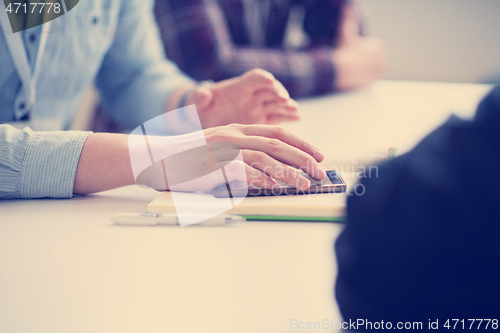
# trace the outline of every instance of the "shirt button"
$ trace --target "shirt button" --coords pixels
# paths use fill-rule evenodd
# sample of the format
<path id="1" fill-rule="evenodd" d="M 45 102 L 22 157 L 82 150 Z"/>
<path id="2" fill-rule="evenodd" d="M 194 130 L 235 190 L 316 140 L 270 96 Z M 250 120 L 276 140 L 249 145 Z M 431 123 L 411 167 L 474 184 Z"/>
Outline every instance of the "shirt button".
<path id="1" fill-rule="evenodd" d="M 29 37 L 29 42 L 34 43 L 36 40 L 36 35 L 34 34 L 30 34 Z"/>
<path id="2" fill-rule="evenodd" d="M 92 24 L 95 25 L 98 23 L 98 17 L 94 16 L 92 19 Z"/>
<path id="3" fill-rule="evenodd" d="M 22 103 L 19 103 L 18 107 L 20 110 L 24 110 L 26 108 L 26 104 L 24 102 L 20 102 Z"/>

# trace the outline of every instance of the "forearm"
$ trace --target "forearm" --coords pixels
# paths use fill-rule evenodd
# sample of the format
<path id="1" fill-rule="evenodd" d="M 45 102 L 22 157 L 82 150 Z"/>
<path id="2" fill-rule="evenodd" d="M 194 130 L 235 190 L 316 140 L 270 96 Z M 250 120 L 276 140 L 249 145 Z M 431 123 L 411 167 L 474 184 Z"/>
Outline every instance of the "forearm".
<path id="1" fill-rule="evenodd" d="M 128 146 L 128 136 L 123 134 L 96 133 L 89 135 L 83 147 L 77 169 L 74 184 L 74 193 L 79 194 L 92 193 L 120 187 L 135 184 L 130 161 Z"/>

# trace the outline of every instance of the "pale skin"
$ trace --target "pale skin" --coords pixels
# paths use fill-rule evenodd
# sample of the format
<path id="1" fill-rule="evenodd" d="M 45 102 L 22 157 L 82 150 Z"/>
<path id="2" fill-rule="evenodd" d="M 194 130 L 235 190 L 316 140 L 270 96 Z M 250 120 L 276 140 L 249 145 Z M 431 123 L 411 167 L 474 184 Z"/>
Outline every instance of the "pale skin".
<path id="1" fill-rule="evenodd" d="M 318 165 L 324 158 L 323 154 L 316 148 L 288 131 L 273 125 L 285 121 L 299 120 L 297 103 L 291 99 L 283 86 L 268 72 L 261 70 L 252 70 L 238 77 L 220 82 L 208 87 L 199 87 L 190 93 L 187 99 L 187 104 L 196 104 L 207 143 L 214 142 L 229 142 L 237 144 L 241 149 L 248 179 L 252 179 L 252 184 L 266 188 L 273 188 L 276 184 L 273 177 L 304 190 L 310 186 L 310 181 L 301 176 L 293 169 L 285 174 L 278 171 L 289 166 L 302 169 L 317 180 L 326 176 L 325 172 Z M 128 150 L 128 135 L 122 134 L 98 133 L 89 135 L 83 147 L 76 173 L 74 188 L 74 194 L 92 193 L 135 184 Z M 184 93 L 191 90 L 194 86 L 186 86 L 173 93 L 166 102 L 166 111 L 175 109 Z"/>
<path id="2" fill-rule="evenodd" d="M 268 72 L 256 69 L 235 78 L 219 82 L 209 87 L 197 87 L 187 96 L 186 105 L 196 104 L 197 109 L 207 142 L 216 141 L 224 141 L 238 144 L 242 150 L 248 178 L 252 180 L 252 184 L 266 188 L 271 188 L 275 186 L 274 178 L 300 188 L 309 188 L 310 182 L 292 170 L 284 176 L 276 171 L 287 165 L 299 168 L 309 165 L 305 171 L 315 179 L 323 178 L 326 174 L 317 165 L 325 158 L 321 152 L 299 138 L 278 127 L 253 125 L 245 126 L 229 124 L 261 124 L 272 125 L 287 121 L 295 121 L 299 119 L 297 103 L 290 98 L 285 88 Z M 76 174 L 74 185 L 74 193 L 80 194 L 97 192 L 134 184 L 129 155 L 127 135 L 113 134 L 91 134 L 86 141 L 82 151 Z M 385 58 L 382 44 L 378 39 L 360 36 L 358 32 L 358 19 L 356 10 L 349 6 L 344 11 L 340 38 L 337 47 L 331 55 L 337 69 L 335 86 L 341 90 L 349 90 L 365 86 L 380 76 L 385 66 Z M 177 109 L 181 95 L 195 88 L 194 84 L 178 89 L 166 102 L 166 111 Z"/>
<path id="3" fill-rule="evenodd" d="M 262 70 L 252 70 L 238 77 L 220 82 L 208 87 L 198 87 L 187 96 L 186 105 L 196 104 L 207 143 L 221 141 L 236 143 L 242 150 L 248 180 L 252 179 L 252 184 L 266 188 L 271 188 L 275 186 L 274 178 L 300 188 L 309 188 L 310 182 L 293 170 L 285 175 L 276 171 L 288 165 L 303 169 L 315 179 L 323 178 L 325 174 L 318 165 L 324 158 L 323 154 L 311 145 L 279 127 L 269 126 L 286 121 L 294 121 L 299 119 L 297 103 L 290 98 L 285 88 L 269 73 Z M 77 169 L 74 185 L 74 193 L 80 194 L 97 192 L 135 184 L 130 161 L 127 134 L 90 134 L 84 145 Z M 332 54 L 332 58 L 337 70 L 335 86 L 341 90 L 349 90 L 365 86 L 380 76 L 385 66 L 385 58 L 382 43 L 377 39 L 360 36 L 358 32 L 358 15 L 354 7 L 346 7 L 338 43 Z M 179 89 L 170 96 L 166 103 L 166 111 L 172 110 L 178 107 L 181 96 L 194 88 L 194 84 Z M 229 125 L 232 124 L 265 124 L 268 126 L 248 125 Z"/>

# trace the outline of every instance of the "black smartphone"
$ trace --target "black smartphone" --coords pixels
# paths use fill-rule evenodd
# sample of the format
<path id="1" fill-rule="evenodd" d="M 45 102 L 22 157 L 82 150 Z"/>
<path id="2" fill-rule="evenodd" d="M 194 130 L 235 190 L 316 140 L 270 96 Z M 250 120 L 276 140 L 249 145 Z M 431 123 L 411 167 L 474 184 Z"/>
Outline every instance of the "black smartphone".
<path id="1" fill-rule="evenodd" d="M 246 184 L 241 184 L 241 187 L 235 186 L 229 186 L 225 184 L 220 185 L 213 189 L 213 195 L 218 198 L 228 198 L 228 192 L 230 197 L 274 196 L 283 195 L 299 195 L 308 194 L 331 193 L 340 193 L 346 191 L 346 183 L 339 173 L 335 170 L 326 171 L 326 177 L 321 180 L 315 180 L 305 173 L 301 172 L 303 176 L 311 181 L 311 185 L 309 189 L 305 190 L 300 190 L 292 186 L 278 180 L 278 186 L 273 189 L 266 189 L 258 187 L 246 186 Z"/>

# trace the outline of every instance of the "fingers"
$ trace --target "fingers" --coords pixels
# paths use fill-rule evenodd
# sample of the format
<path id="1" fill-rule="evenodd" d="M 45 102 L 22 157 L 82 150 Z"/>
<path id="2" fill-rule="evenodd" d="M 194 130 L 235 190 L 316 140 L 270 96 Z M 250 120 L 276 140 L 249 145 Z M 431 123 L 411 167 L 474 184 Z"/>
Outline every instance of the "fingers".
<path id="1" fill-rule="evenodd" d="M 275 91 L 272 89 L 260 89 L 254 93 L 254 98 L 260 102 L 261 103 L 268 103 L 272 102 L 278 105 L 279 106 L 285 106 L 289 104 L 290 98 L 281 96 Z"/>
<path id="2" fill-rule="evenodd" d="M 265 137 L 263 138 L 258 138 L 261 148 L 273 146 L 273 143 L 269 143 L 265 138 L 276 139 L 281 142 L 296 148 L 299 150 L 304 152 L 313 157 L 317 162 L 321 162 L 324 158 L 324 156 L 320 150 L 289 131 L 280 127 L 264 125 L 255 125 L 253 126 L 243 126 L 242 129 L 243 134 L 250 136 Z M 279 150 L 279 147 L 274 147 Z"/>
<path id="3" fill-rule="evenodd" d="M 272 178 L 268 175 L 266 173 L 262 172 L 248 164 L 245 164 L 245 169 L 247 177 L 247 182 L 249 185 L 261 187 L 261 188 L 272 189 L 276 187 L 277 186 L 277 182 Z"/>
<path id="4" fill-rule="evenodd" d="M 279 97 L 268 91 L 260 91 L 257 96 L 261 99 L 263 104 L 267 107 L 275 107 L 268 110 L 267 111 L 271 112 L 275 111 L 275 113 L 282 113 L 283 109 L 290 112 L 298 112 L 299 108 L 299 104 L 294 100 L 290 98 L 285 98 Z M 276 110 L 280 110 L 280 112 L 276 112 Z M 273 101 L 273 96 L 276 98 Z"/>
<path id="5" fill-rule="evenodd" d="M 255 93 L 253 100 L 251 102 L 253 106 L 250 112 L 247 113 L 245 123 L 248 124 L 271 124 L 271 119 L 273 125 L 283 121 L 293 121 L 299 119 L 298 112 L 298 103 L 292 99 L 279 96 L 276 92 L 270 89 L 263 89 Z"/>
<path id="6" fill-rule="evenodd" d="M 300 120 L 300 116 L 296 115 L 285 115 L 275 114 L 271 114 L 270 116 L 269 114 L 266 123 L 266 124 L 273 125 L 282 124 L 280 123 L 287 122 L 296 121 Z"/>
<path id="7" fill-rule="evenodd" d="M 270 121 L 272 118 L 275 122 L 272 124 L 276 124 L 282 121 L 292 121 L 300 119 L 299 112 L 298 103 L 291 99 L 288 99 L 284 104 L 280 104 L 273 102 L 264 102 L 262 106 L 261 105 L 262 111 L 258 113 L 262 120 L 258 123 L 265 124 L 271 124 Z"/>
<path id="8" fill-rule="evenodd" d="M 243 181 L 246 183 L 269 189 L 276 187 L 277 183 L 269 176 L 245 163 L 241 160 L 237 159 L 230 162 L 231 163 L 216 164 L 216 170 L 224 168 L 225 176 L 224 174 L 225 179 L 221 182 L 219 176 L 219 183 L 211 182 L 211 189 L 217 186 L 226 181 L 230 183 L 235 183 L 235 181 Z"/>
<path id="9" fill-rule="evenodd" d="M 278 105 L 274 103 L 267 103 L 264 107 L 268 109 L 267 112 L 270 115 L 286 115 L 291 116 L 298 117 L 299 107 L 297 102 L 291 99 L 289 99 L 285 105 Z"/>
<path id="10" fill-rule="evenodd" d="M 287 98 L 288 98 L 289 100 L 290 96 L 288 92 L 281 82 L 275 79 L 273 79 L 273 87 L 280 97 Z"/>
<path id="11" fill-rule="evenodd" d="M 196 104 L 197 108 L 201 110 L 208 107 L 212 101 L 213 97 L 213 93 L 209 87 L 205 87 L 201 86 L 195 89 L 188 97 L 185 104 L 188 105 L 192 104 Z"/>
<path id="12" fill-rule="evenodd" d="M 228 182 L 236 180 L 245 180 L 241 172 L 245 172 L 246 182 L 250 185 L 268 189 L 272 189 L 276 187 L 277 183 L 274 179 L 282 181 L 296 188 L 304 190 L 310 187 L 310 181 L 304 177 L 295 169 L 274 159 L 262 152 L 247 150 L 243 150 L 242 154 L 245 164 L 235 160 L 224 166 Z M 219 184 L 215 181 L 211 181 L 209 186 L 204 186 L 204 188 L 213 187 Z"/>
<path id="13" fill-rule="evenodd" d="M 247 149 L 264 153 L 278 161 L 302 170 L 314 178 L 319 180 L 324 178 L 326 175 L 324 171 L 319 166 L 316 160 L 310 155 L 301 150 L 291 146 L 277 139 L 272 139 L 260 137 L 250 137 L 251 139 L 247 138 L 241 147 L 243 149 Z"/>
<path id="14" fill-rule="evenodd" d="M 270 103 L 264 106 L 265 110 L 266 118 L 263 124 L 273 125 L 289 121 L 295 121 L 300 120 L 300 118 L 297 106 L 293 105 L 282 107 L 277 106 L 275 103 Z"/>
<path id="15" fill-rule="evenodd" d="M 259 68 L 255 68 L 243 74 L 241 78 L 245 80 L 245 84 L 253 89 L 258 88 L 268 88 L 274 85 L 275 78 L 271 73 Z"/>
<path id="16" fill-rule="evenodd" d="M 242 153 L 244 161 L 254 170 L 249 174 L 247 180 L 249 184 L 255 185 L 266 188 L 274 188 L 275 184 L 269 185 L 269 176 L 277 180 L 280 180 L 296 188 L 304 190 L 310 188 L 310 181 L 299 174 L 298 170 L 295 169 L 272 158 L 268 155 L 259 151 L 243 150 Z"/>
<path id="17" fill-rule="evenodd" d="M 242 77 L 244 79 L 246 87 L 254 91 L 258 91 L 262 89 L 268 89 L 274 92 L 278 96 L 282 98 L 290 98 L 288 91 L 285 88 L 278 80 L 276 80 L 272 74 L 262 69 L 256 68 L 245 73 Z"/>
<path id="18" fill-rule="evenodd" d="M 229 183 L 235 183 L 235 181 L 244 181 L 250 185 L 252 185 L 264 188 L 271 189 L 275 188 L 277 186 L 277 182 L 275 180 L 265 173 L 260 171 L 257 169 L 242 161 L 238 160 L 235 160 L 230 163 L 224 166 L 225 176 Z M 212 188 L 220 184 L 214 184 Z"/>
<path id="19" fill-rule="evenodd" d="M 324 159 L 324 155 L 316 148 L 289 132 L 280 127 L 265 125 L 230 125 L 225 127 L 206 130 L 205 135 L 207 142 L 231 142 L 237 144 L 240 148 L 255 151 L 262 152 L 280 162 L 293 166 L 302 170 L 312 177 L 319 180 L 324 178 L 326 175 L 325 171 L 320 168 L 318 163 Z"/>

